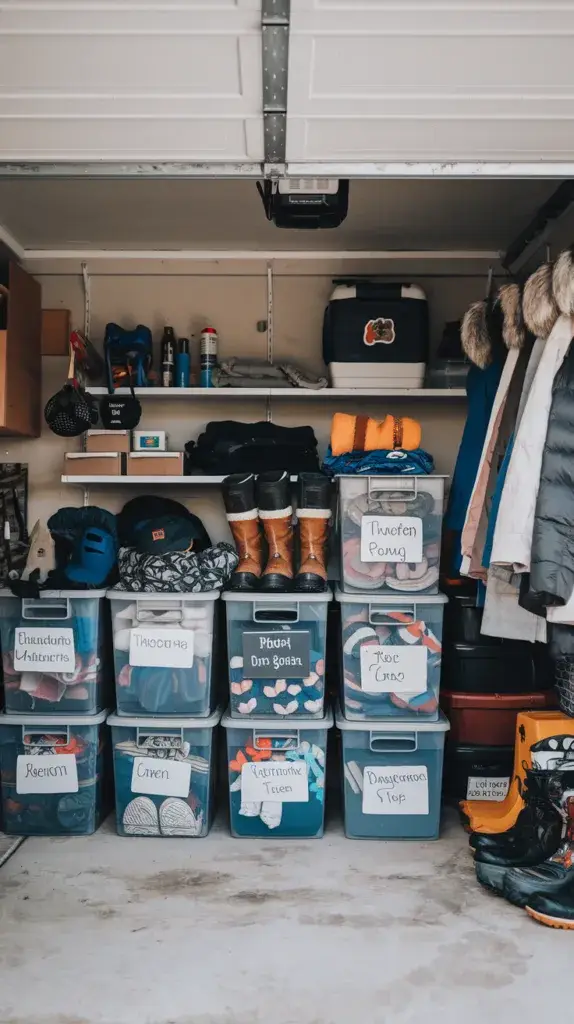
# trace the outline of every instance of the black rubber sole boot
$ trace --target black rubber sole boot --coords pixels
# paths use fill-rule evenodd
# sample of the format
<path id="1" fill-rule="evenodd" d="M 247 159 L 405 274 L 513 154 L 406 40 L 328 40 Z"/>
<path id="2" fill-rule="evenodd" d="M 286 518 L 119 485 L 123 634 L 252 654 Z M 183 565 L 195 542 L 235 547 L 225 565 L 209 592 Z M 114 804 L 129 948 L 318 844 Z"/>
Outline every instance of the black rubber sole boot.
<path id="1" fill-rule="evenodd" d="M 479 883 L 485 888 L 499 896 L 503 895 L 504 882 L 506 875 L 510 869 L 506 866 L 485 863 L 479 862 L 475 862 L 476 877 Z"/>
<path id="2" fill-rule="evenodd" d="M 567 930 L 574 930 L 574 877 L 564 884 L 560 891 L 554 894 L 546 891 L 540 892 L 531 898 L 525 908 L 529 916 L 541 923 L 550 927 Z M 568 875 L 573 875 L 572 868 Z"/>
<path id="3" fill-rule="evenodd" d="M 277 573 L 269 573 L 262 577 L 261 584 L 259 588 L 262 592 L 287 592 L 293 589 L 293 580 L 287 577 Z"/>
<path id="4" fill-rule="evenodd" d="M 503 894 L 507 901 L 518 907 L 525 908 L 530 902 L 533 897 L 542 892 L 556 897 L 565 886 L 571 882 L 572 871 L 558 864 L 548 864 L 544 863 L 538 868 L 523 869 L 513 868 L 508 872 L 504 881 Z"/>
<path id="5" fill-rule="evenodd" d="M 299 573 L 295 580 L 294 590 L 297 592 L 308 593 L 323 593 L 327 591 L 328 587 L 328 583 L 316 574 L 310 573 Z"/>
<path id="6" fill-rule="evenodd" d="M 229 589 L 232 591 L 254 591 L 258 589 L 259 583 L 259 579 L 255 574 L 244 572 L 236 573 L 231 576 L 229 584 Z"/>

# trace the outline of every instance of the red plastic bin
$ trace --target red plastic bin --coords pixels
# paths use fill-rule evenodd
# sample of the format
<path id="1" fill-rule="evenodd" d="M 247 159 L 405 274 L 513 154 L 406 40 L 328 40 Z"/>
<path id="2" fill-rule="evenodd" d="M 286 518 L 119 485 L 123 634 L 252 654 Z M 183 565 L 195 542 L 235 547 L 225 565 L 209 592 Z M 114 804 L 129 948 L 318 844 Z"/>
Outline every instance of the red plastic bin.
<path id="1" fill-rule="evenodd" d="M 521 711 L 537 711 L 550 710 L 557 707 L 557 700 L 553 690 L 530 693 L 514 694 L 480 694 L 445 691 L 441 692 L 440 703 L 450 722 L 449 744 L 455 744 L 502 746 L 513 746 L 515 738 L 516 716 Z"/>

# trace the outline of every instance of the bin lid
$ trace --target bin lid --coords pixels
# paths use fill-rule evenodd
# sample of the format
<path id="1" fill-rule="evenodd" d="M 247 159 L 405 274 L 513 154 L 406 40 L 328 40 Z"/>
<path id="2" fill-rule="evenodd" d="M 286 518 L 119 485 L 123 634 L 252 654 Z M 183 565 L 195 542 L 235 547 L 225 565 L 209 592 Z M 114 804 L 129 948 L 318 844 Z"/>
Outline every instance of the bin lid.
<path id="1" fill-rule="evenodd" d="M 370 479 L 383 480 L 406 480 L 414 478 L 419 480 L 424 479 L 436 480 L 438 479 L 445 480 L 449 479 L 449 474 L 405 473 L 401 474 L 381 473 L 367 473 L 363 474 L 355 473 L 345 473 L 341 474 L 334 474 L 336 479 L 361 479 L 366 480 Z M 364 452 L 365 456 L 369 455 L 369 452 Z"/>
<path id="2" fill-rule="evenodd" d="M 60 598 L 72 599 L 73 598 L 102 598 L 106 596 L 106 589 L 78 590 L 72 589 L 68 590 L 44 590 L 39 592 L 39 597 L 30 599 L 17 597 L 9 588 L 0 588 L 0 597 L 11 597 L 17 600 L 42 600 Z"/>
<path id="3" fill-rule="evenodd" d="M 348 731 L 371 732 L 376 731 L 385 733 L 390 732 L 402 733 L 419 732 L 448 732 L 451 725 L 445 715 L 441 711 L 438 721 L 428 722 L 418 720 L 392 719 L 378 719 L 368 718 L 358 721 L 345 719 L 339 706 L 335 714 L 335 722 L 340 731 Z"/>
<path id="4" fill-rule="evenodd" d="M 285 592 L 279 593 L 275 592 L 245 591 L 226 591 L 222 593 L 222 600 L 228 602 L 234 601 L 262 604 L 279 604 L 326 603 L 330 602 L 333 597 L 332 591 L 328 590 L 323 592 L 313 593 Z"/>
<path id="5" fill-rule="evenodd" d="M 193 718 L 186 716 L 122 716 L 114 712 L 108 716 L 108 724 L 112 726 L 123 726 L 128 727 L 158 729 L 162 728 L 193 729 L 213 728 L 220 722 L 222 714 L 222 708 L 218 707 L 206 718 Z"/>
<path id="6" fill-rule="evenodd" d="M 257 717 L 251 717 L 242 719 L 232 718 L 228 708 L 222 717 L 221 724 L 224 728 L 231 728 L 263 731 L 266 734 L 273 735 L 277 733 L 282 735 L 295 730 L 319 730 L 332 728 L 334 721 L 332 710 L 328 708 L 323 719 L 291 716 L 280 720 L 278 715 L 276 719 Z"/>
<path id="7" fill-rule="evenodd" d="M 209 591 L 196 593 L 182 592 L 173 592 L 167 593 L 163 592 L 133 591 L 111 589 L 105 592 L 105 596 L 109 599 L 114 599 L 132 602 L 135 600 L 144 601 L 152 601 L 159 604 L 177 601 L 191 602 L 210 601 L 216 601 L 220 595 L 220 591 Z"/>
<path id="8" fill-rule="evenodd" d="M 557 698 L 552 690 L 525 692 L 521 693 L 478 693 L 454 692 L 446 690 L 441 690 L 441 700 L 451 709 L 502 710 L 521 710 L 540 709 L 557 707 Z"/>
<path id="9" fill-rule="evenodd" d="M 396 607 L 409 606 L 416 604 L 438 604 L 442 605 L 448 602 L 447 596 L 441 593 L 427 595 L 423 593 L 413 593 L 409 595 L 381 594 L 372 591 L 361 593 L 347 593 L 337 588 L 335 592 L 335 600 L 340 603 L 364 604 L 375 604 L 392 608 Z"/>
<path id="10" fill-rule="evenodd" d="M 0 727 L 6 725 L 20 725 L 28 727 L 74 725 L 97 725 L 103 723 L 109 716 L 111 710 L 107 709 L 91 715 L 77 714 L 62 714 L 12 713 L 0 712 Z"/>

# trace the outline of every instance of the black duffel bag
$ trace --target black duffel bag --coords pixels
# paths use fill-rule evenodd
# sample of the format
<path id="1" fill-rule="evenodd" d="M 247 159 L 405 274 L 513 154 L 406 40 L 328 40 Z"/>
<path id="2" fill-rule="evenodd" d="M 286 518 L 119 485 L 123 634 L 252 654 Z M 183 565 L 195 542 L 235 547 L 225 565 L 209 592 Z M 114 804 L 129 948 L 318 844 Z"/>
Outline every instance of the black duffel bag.
<path id="1" fill-rule="evenodd" d="M 306 426 L 289 428 L 266 422 L 250 424 L 233 421 L 209 422 L 196 442 L 190 441 L 185 445 L 186 459 L 186 472 L 222 475 L 245 472 L 258 473 L 275 470 L 283 470 L 293 473 L 319 470 L 316 439 L 312 428 Z"/>

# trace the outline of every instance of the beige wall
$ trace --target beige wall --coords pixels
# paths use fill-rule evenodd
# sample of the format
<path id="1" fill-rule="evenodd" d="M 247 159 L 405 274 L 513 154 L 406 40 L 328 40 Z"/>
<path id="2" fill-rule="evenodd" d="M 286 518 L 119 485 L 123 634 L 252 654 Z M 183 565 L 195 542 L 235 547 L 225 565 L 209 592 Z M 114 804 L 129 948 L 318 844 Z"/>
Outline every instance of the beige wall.
<path id="1" fill-rule="evenodd" d="M 179 335 L 197 334 L 207 322 L 218 328 L 221 354 L 266 359 L 266 335 L 257 333 L 256 323 L 267 316 L 266 267 L 263 263 L 194 264 L 175 262 L 151 265 L 145 261 L 115 261 L 90 266 L 91 292 L 91 338 L 99 345 L 108 319 L 129 327 L 141 322 L 151 327 L 158 346 L 163 324 L 171 323 Z M 274 269 L 275 356 L 296 362 L 318 373 L 321 369 L 321 326 L 324 307 L 332 288 L 331 279 L 337 275 L 372 272 L 400 274 L 403 281 L 419 282 L 428 294 L 434 346 L 438 343 L 445 320 L 458 318 L 472 300 L 484 294 L 484 271 L 472 277 L 428 277 L 429 268 L 422 266 L 409 273 L 406 266 L 344 264 L 279 261 Z M 328 442 L 331 416 L 338 409 L 381 417 L 388 412 L 419 418 L 423 427 L 423 446 L 434 455 L 438 473 L 452 473 L 465 416 L 464 402 L 423 400 L 407 402 L 383 399 L 335 401 L 303 398 L 290 394 L 289 399 L 272 401 L 273 420 L 284 425 L 312 424 L 322 451 Z M 64 450 L 79 450 L 79 441 L 59 439 L 45 427 L 41 438 L 33 441 L 6 441 L 1 449 L 3 460 L 28 462 L 30 480 L 29 521 L 48 516 L 63 504 L 80 505 L 84 497 L 80 488 L 60 484 Z M 265 418 L 265 401 L 258 399 L 228 399 L 219 394 L 204 398 L 144 401 L 141 426 L 168 430 L 171 449 L 178 450 L 214 419 L 238 419 L 246 422 Z M 42 283 L 44 307 L 70 307 L 74 324 L 83 327 L 84 305 L 81 277 L 57 263 L 29 266 Z M 164 492 L 188 503 L 205 521 L 215 540 L 228 536 L 218 491 L 191 485 Z M 118 483 L 117 487 L 92 487 L 89 500 L 115 511 L 139 490 Z M 66 372 L 66 360 L 46 357 L 43 368 L 45 400 L 63 384 Z M 448 267 L 434 263 L 431 272 L 469 273 L 467 267 Z"/>

